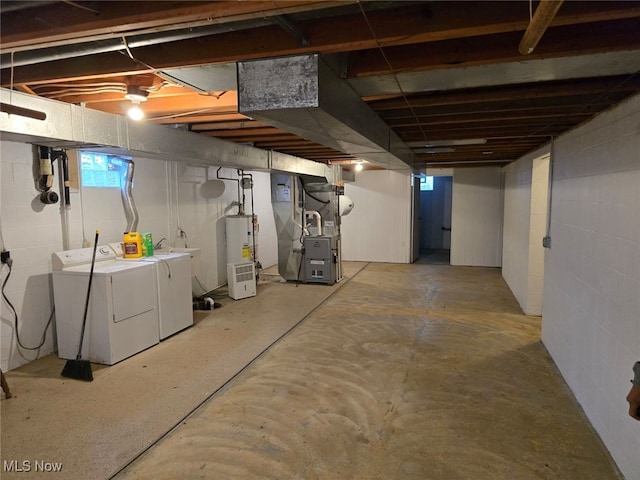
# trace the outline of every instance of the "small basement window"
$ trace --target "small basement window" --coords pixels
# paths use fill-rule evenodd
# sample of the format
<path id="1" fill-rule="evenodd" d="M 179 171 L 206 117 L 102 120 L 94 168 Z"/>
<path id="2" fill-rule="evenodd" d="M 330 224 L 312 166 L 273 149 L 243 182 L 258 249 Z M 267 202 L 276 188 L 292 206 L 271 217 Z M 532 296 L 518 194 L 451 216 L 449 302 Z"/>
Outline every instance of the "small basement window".
<path id="1" fill-rule="evenodd" d="M 421 176 L 420 179 L 420 191 L 431 191 L 433 190 L 434 182 L 434 177 L 432 176 Z"/>
<path id="2" fill-rule="evenodd" d="M 123 184 L 126 171 L 126 166 L 125 161 L 131 159 L 120 156 L 94 152 L 80 151 L 80 161 L 82 184 L 84 187 L 105 188 L 121 188 Z"/>

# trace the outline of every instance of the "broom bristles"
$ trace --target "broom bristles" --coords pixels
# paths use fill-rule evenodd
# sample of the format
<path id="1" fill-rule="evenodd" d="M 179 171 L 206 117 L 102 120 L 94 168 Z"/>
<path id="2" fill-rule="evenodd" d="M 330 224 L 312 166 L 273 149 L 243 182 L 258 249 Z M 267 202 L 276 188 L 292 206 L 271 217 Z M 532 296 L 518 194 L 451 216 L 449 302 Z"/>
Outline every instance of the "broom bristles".
<path id="1" fill-rule="evenodd" d="M 90 362 L 86 360 L 68 360 L 63 369 L 61 373 L 62 376 L 69 378 L 86 381 L 93 381 L 92 371 Z"/>

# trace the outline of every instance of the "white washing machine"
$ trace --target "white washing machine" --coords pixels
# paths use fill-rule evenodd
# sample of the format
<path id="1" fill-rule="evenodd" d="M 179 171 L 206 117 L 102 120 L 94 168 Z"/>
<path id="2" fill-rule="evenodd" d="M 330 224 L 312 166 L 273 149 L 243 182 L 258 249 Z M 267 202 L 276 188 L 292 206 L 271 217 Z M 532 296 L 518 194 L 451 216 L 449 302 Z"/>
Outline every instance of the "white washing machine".
<path id="1" fill-rule="evenodd" d="M 122 243 L 112 243 L 108 245 L 115 252 L 116 260 L 131 263 L 143 263 L 152 265 L 154 271 L 159 327 L 159 339 L 162 340 L 176 333 L 193 325 L 193 310 L 191 280 L 192 275 L 191 268 L 191 257 L 189 253 L 157 253 L 153 256 L 136 258 L 123 258 Z"/>
<path id="2" fill-rule="evenodd" d="M 99 246 L 97 250 L 82 353 L 82 359 L 101 364 L 112 365 L 158 343 L 159 338 L 158 315 L 154 271 L 150 263 L 117 262 L 113 251 L 107 246 Z M 85 248 L 54 253 L 52 257 L 54 297 L 56 316 L 56 327 L 59 357 L 65 359 L 75 359 L 78 352 L 87 290 L 88 286 L 93 248 Z"/>

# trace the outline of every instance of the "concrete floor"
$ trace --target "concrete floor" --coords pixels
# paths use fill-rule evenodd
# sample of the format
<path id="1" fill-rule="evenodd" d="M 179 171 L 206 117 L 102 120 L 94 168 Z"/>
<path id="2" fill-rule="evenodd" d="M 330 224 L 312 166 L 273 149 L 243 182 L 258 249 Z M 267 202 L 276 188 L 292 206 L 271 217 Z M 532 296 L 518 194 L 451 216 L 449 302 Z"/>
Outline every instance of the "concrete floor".
<path id="1" fill-rule="evenodd" d="M 199 317 L 196 326 L 113 367 L 95 367 L 92 384 L 60 378 L 63 361 L 51 356 L 6 374 L 16 398 L 2 401 L 2 460 L 62 462 L 62 473 L 3 473 L 1 478 L 128 479 L 379 479 L 464 480 L 621 479 L 618 471 L 540 343 L 540 318 L 524 316 L 496 269 L 417 264 L 411 265 L 346 263 L 347 280 L 335 286 L 283 284 L 273 280 L 261 284 L 256 298 L 236 302 L 225 300 L 223 308 Z"/>
<path id="2" fill-rule="evenodd" d="M 442 265 L 450 265 L 450 249 L 434 249 L 430 248 L 428 249 L 420 249 L 420 255 L 415 263 L 419 264 Z"/>

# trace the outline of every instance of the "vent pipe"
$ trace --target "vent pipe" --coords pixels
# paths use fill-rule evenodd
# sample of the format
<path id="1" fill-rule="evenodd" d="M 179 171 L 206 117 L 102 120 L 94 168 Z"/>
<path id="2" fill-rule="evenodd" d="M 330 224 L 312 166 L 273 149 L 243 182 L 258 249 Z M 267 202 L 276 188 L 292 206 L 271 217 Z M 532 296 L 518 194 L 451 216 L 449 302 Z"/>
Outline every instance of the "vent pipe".
<path id="1" fill-rule="evenodd" d="M 138 214 L 132 194 L 132 186 L 135 166 L 133 161 L 129 160 L 125 160 L 126 168 L 124 183 L 121 188 L 121 195 L 126 218 L 127 222 L 127 226 L 125 232 L 132 232 L 137 231 L 138 219 L 139 219 Z"/>

